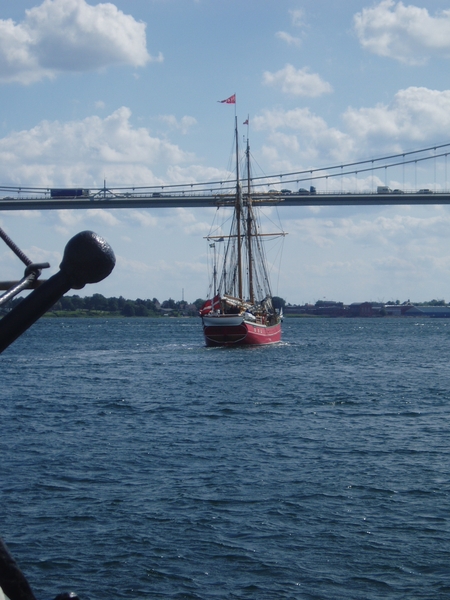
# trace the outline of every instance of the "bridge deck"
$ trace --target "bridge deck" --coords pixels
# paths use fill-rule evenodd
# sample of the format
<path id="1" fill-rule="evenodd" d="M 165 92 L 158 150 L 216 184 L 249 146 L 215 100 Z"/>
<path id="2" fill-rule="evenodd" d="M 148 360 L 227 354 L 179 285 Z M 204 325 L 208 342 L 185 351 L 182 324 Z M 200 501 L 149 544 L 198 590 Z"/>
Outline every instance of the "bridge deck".
<path id="1" fill-rule="evenodd" d="M 176 195 L 162 194 L 158 196 L 133 194 L 106 194 L 106 195 L 76 198 L 22 197 L 6 197 L 0 198 L 0 211 L 23 210 L 89 209 L 160 208 L 173 208 L 214 207 L 234 203 L 234 195 L 191 195 L 185 194 Z M 285 194 L 254 194 L 252 198 L 255 205 L 279 206 L 359 206 L 392 205 L 439 205 L 450 204 L 450 191 L 442 192 L 389 194 L 369 193 L 349 193 Z"/>

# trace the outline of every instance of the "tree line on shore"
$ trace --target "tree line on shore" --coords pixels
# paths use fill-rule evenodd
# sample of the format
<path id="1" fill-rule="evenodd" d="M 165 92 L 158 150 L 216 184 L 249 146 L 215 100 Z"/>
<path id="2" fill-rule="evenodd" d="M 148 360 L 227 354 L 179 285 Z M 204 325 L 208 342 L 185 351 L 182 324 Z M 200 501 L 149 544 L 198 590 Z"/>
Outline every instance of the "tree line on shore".
<path id="1" fill-rule="evenodd" d="M 122 296 L 107 298 L 101 294 L 97 293 L 91 296 L 82 297 L 78 295 L 64 296 L 53 306 L 49 313 L 55 315 L 94 315 L 103 314 L 111 316 L 136 317 L 185 316 L 197 316 L 199 310 L 206 300 L 199 298 L 190 304 L 184 300 L 176 301 L 170 298 L 160 303 L 157 298 L 149 299 L 127 299 Z M 289 309 L 310 307 L 321 308 L 329 306 L 344 306 L 342 302 L 319 300 L 313 305 L 293 305 L 288 303 L 280 297 L 274 296 L 273 301 L 274 307 L 278 309 L 283 308 L 290 312 Z M 427 302 L 416 302 L 414 306 L 446 306 L 446 301 L 433 299 Z M 5 309 L 9 310 L 22 301 L 22 297 L 16 297 L 6 304 Z M 384 303 L 372 303 L 373 306 L 410 304 L 409 300 L 403 303 L 397 300 Z"/>
<path id="2" fill-rule="evenodd" d="M 107 298 L 101 294 L 96 294 L 83 298 L 78 295 L 64 296 L 53 306 L 49 313 L 58 315 L 63 314 L 93 315 L 102 314 L 113 316 L 136 317 L 183 316 L 197 316 L 199 308 L 203 305 L 205 300 L 200 298 L 191 303 L 184 301 L 175 301 L 171 298 L 160 303 L 157 298 L 149 299 L 139 299 L 133 300 L 124 298 L 123 296 Z M 23 300 L 17 296 L 6 305 L 7 310 L 11 309 Z"/>
<path id="3" fill-rule="evenodd" d="M 118 297 L 106 297 L 101 294 L 97 293 L 91 296 L 82 297 L 78 295 L 64 296 L 46 313 L 52 315 L 94 316 L 102 314 L 109 316 L 138 317 L 150 317 L 171 316 L 175 317 L 188 316 L 198 316 L 198 312 L 206 300 L 198 297 L 192 304 L 183 300 L 177 302 L 171 298 L 160 303 L 157 298 L 149 299 L 127 299 L 122 296 Z M 8 311 L 21 302 L 23 298 L 17 296 L 4 306 Z M 273 297 L 274 304 L 277 308 L 285 305 L 284 299 Z"/>

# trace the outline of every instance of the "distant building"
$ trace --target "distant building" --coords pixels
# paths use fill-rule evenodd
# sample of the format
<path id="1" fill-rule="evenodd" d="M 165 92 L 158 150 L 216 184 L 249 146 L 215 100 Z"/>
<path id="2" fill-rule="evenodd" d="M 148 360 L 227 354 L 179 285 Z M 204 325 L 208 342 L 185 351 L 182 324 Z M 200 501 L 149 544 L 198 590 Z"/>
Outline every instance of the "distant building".
<path id="1" fill-rule="evenodd" d="M 421 306 L 417 307 L 412 305 L 403 307 L 407 309 L 402 314 L 405 316 L 416 317 L 443 318 L 450 318 L 450 306 Z"/>
<path id="2" fill-rule="evenodd" d="M 450 306 L 414 306 L 409 301 L 402 304 L 388 304 L 384 305 L 378 302 L 356 302 L 347 306 L 340 302 L 318 301 L 315 305 L 307 304 L 301 306 L 297 305 L 286 305 L 284 309 L 284 315 L 304 315 L 330 317 L 379 317 L 383 316 L 396 317 L 417 317 L 440 318 L 450 318 Z"/>
<path id="3" fill-rule="evenodd" d="M 402 311 L 405 307 L 399 304 L 388 304 L 384 306 L 386 316 L 402 316 Z M 406 307 L 411 309 L 411 306 Z"/>
<path id="4" fill-rule="evenodd" d="M 312 313 L 318 316 L 322 316 L 339 317 L 346 316 L 346 309 L 341 302 L 335 304 L 331 304 L 324 306 L 315 306 Z"/>
<path id="5" fill-rule="evenodd" d="M 350 316 L 355 317 L 373 317 L 373 310 L 371 302 L 362 302 L 360 303 L 352 303 L 349 307 Z"/>
<path id="6" fill-rule="evenodd" d="M 307 304 L 301 306 L 297 305 L 285 305 L 283 311 L 285 315 L 307 315 L 318 316 L 339 317 L 346 316 L 348 312 L 342 302 L 322 301 L 318 301 L 315 305 Z"/>

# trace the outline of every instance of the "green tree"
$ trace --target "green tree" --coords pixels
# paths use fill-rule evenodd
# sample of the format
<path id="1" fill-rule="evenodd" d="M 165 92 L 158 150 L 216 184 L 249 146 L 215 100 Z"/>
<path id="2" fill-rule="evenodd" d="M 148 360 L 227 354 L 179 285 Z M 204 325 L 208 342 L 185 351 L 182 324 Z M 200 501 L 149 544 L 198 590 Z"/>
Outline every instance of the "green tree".
<path id="1" fill-rule="evenodd" d="M 113 312 L 118 312 L 119 310 L 118 298 L 112 297 L 108 299 L 108 311 Z"/>
<path id="2" fill-rule="evenodd" d="M 134 317 L 135 315 L 135 309 L 133 304 L 129 301 L 127 301 L 124 305 L 121 311 L 121 315 L 128 317 Z"/>
<path id="3" fill-rule="evenodd" d="M 83 299 L 78 295 L 74 295 L 70 297 L 75 311 L 76 310 L 83 309 L 84 307 L 84 299 Z"/>
<path id="4" fill-rule="evenodd" d="M 148 299 L 148 300 L 145 301 L 145 305 L 150 312 L 155 313 L 157 312 L 157 307 L 155 303 L 155 299 L 153 301 Z M 159 304 L 157 300 L 156 299 L 156 303 L 158 303 Z"/>
<path id="5" fill-rule="evenodd" d="M 102 311 L 106 311 L 108 308 L 108 300 L 101 294 L 97 293 L 92 296 L 91 301 L 91 305 L 93 310 Z"/>
<path id="6" fill-rule="evenodd" d="M 72 311 L 76 310 L 75 305 L 71 297 L 69 296 L 64 296 L 60 299 L 61 309 L 61 310 Z"/>
<path id="7" fill-rule="evenodd" d="M 146 317 L 149 315 L 149 311 L 143 303 L 139 303 L 141 304 L 137 304 L 134 306 L 135 316 L 140 317 Z"/>
<path id="8" fill-rule="evenodd" d="M 170 300 L 165 300 L 161 305 L 162 308 L 165 309 L 169 308 L 170 309 L 174 309 L 176 308 L 176 304 L 174 300 L 170 298 L 168 299 Z"/>
<path id="9" fill-rule="evenodd" d="M 282 298 L 277 296 L 273 296 L 272 299 L 272 301 L 274 308 L 279 310 L 284 308 L 286 304 L 285 300 Z"/>

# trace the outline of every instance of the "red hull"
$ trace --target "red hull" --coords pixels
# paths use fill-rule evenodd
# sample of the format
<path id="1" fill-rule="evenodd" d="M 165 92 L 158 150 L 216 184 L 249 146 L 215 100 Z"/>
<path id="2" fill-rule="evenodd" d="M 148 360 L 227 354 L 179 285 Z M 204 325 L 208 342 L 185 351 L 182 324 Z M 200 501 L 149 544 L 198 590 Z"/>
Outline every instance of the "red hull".
<path id="1" fill-rule="evenodd" d="M 203 329 L 206 343 L 207 346 L 225 346 L 248 345 L 261 345 L 277 343 L 281 341 L 281 323 L 270 326 L 265 326 L 245 322 L 235 326 L 217 326 L 205 325 Z"/>

